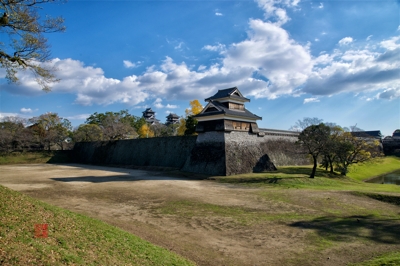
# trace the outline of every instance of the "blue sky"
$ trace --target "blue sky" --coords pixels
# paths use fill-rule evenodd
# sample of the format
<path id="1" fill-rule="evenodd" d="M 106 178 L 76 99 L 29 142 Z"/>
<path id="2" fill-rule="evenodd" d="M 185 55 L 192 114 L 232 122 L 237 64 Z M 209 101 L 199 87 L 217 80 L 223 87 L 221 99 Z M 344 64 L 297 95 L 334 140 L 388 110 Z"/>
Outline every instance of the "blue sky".
<path id="1" fill-rule="evenodd" d="M 300 0 L 212 1 L 81 1 L 71 0 L 67 2 L 44 5 L 40 13 L 65 17 L 66 32 L 47 35 L 53 58 L 48 64 L 57 67 L 57 76 L 62 80 L 53 86 L 52 91 L 48 93 L 42 92 L 29 72 L 19 72 L 20 85 L 7 84 L 4 79 L 5 72 L 0 68 L 0 117 L 9 116 L 33 117 L 48 112 L 52 112 L 70 120 L 74 126 L 84 123 L 87 117 L 95 112 L 118 111 L 126 109 L 134 115 L 141 116 L 146 107 L 151 107 L 156 113 L 157 118 L 163 122 L 170 111 L 183 116 L 190 100 L 197 99 L 204 104 L 204 99 L 215 94 L 217 90 L 236 86 L 251 102 L 246 105 L 247 109 L 263 118 L 258 124 L 262 128 L 289 129 L 298 120 L 307 117 L 315 117 L 347 127 L 355 125 L 365 130 L 381 130 L 384 135 L 391 135 L 394 130 L 400 127 L 400 1 L 391 0 L 305 1 Z M 0 41 L 5 42 L 6 35 L 0 33 Z"/>

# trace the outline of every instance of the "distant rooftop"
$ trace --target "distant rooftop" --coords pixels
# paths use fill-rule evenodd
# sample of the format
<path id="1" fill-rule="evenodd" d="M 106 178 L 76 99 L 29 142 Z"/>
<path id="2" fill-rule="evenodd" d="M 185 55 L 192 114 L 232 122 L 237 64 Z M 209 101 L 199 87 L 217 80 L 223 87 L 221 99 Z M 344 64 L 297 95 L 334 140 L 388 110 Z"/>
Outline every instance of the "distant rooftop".
<path id="1" fill-rule="evenodd" d="M 350 133 L 355 137 L 368 138 L 381 138 L 382 136 L 381 131 L 379 130 L 376 130 L 372 131 L 354 131 Z"/>

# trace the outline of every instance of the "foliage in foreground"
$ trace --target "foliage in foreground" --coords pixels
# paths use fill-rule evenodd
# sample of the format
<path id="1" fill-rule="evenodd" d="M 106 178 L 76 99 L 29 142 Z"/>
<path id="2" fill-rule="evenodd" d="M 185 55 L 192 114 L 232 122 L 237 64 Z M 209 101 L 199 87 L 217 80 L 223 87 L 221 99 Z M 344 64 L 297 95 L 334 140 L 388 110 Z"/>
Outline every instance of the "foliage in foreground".
<path id="1" fill-rule="evenodd" d="M 55 68 L 51 66 L 50 55 L 49 46 L 43 34 L 65 31 L 64 20 L 62 17 L 52 17 L 48 15 L 42 18 L 39 11 L 43 8 L 43 4 L 54 2 L 56 0 L 43 0 L 39 1 L 33 0 L 26 0 L 24 1 L 1 1 L 0 12 L 2 16 L 0 19 L 0 31 L 2 34 L 2 42 L 0 42 L 0 68 L 4 69 L 6 73 L 6 79 L 12 83 L 19 83 L 17 73 L 21 71 L 28 70 L 32 71 L 35 77 L 37 82 L 45 91 L 49 91 L 51 85 L 58 81 L 55 74 Z M 42 64 L 46 62 L 50 64 Z"/>
<path id="2" fill-rule="evenodd" d="M 160 247 L 155 246 L 131 234 L 100 221 L 67 211 L 47 204 L 0 186 L 0 265 L 47 265 L 70 264 L 109 265 L 193 265 L 189 261 Z M 35 237 L 35 224 L 48 224 L 48 237 L 44 238 Z"/>
<path id="3" fill-rule="evenodd" d="M 349 264 L 352 266 L 396 266 L 400 265 L 400 252 L 391 252 L 393 253 L 388 253 L 378 257 L 371 260 L 360 263 L 354 264 Z"/>
<path id="4" fill-rule="evenodd" d="M 19 164 L 29 164 L 52 163 L 70 163 L 71 161 L 70 155 L 70 151 L 34 151 L 32 152 L 16 152 L 4 154 L 1 154 L 0 159 L 0 165 Z"/>

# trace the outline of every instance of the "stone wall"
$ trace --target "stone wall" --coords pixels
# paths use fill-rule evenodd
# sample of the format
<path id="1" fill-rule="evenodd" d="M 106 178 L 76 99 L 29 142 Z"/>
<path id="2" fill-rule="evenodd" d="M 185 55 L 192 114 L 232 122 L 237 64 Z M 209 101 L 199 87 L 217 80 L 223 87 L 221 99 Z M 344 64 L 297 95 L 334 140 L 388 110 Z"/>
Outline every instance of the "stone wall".
<path id="1" fill-rule="evenodd" d="M 183 171 L 211 175 L 230 175 L 271 170 L 284 165 L 301 165 L 310 163 L 295 143 L 298 137 L 289 135 L 280 135 L 276 132 L 270 132 L 265 134 L 258 134 L 236 131 L 229 132 L 213 131 L 202 133 L 197 137 L 172 137 L 114 141 L 115 142 L 101 142 L 77 143 L 74 148 L 76 162 L 82 163 L 108 165 L 144 166 L 172 167 Z"/>
<path id="2" fill-rule="evenodd" d="M 188 137 L 168 137 L 141 139 L 98 142 L 86 142 L 76 143 L 74 147 L 74 158 L 76 162 L 90 164 L 113 165 L 136 166 L 148 166 L 169 167 L 181 169 L 185 163 L 196 143 L 196 136 Z"/>
<path id="3" fill-rule="evenodd" d="M 299 151 L 299 147 L 294 143 L 297 139 L 297 135 L 283 135 L 276 132 L 272 134 L 255 134 L 248 132 L 235 131 L 229 132 L 223 132 L 214 131 L 199 134 L 196 144 L 182 170 L 189 172 L 193 172 L 214 175 L 230 175 L 253 172 L 257 172 L 273 170 L 278 166 L 289 165 L 303 165 L 309 163 L 308 159 Z"/>

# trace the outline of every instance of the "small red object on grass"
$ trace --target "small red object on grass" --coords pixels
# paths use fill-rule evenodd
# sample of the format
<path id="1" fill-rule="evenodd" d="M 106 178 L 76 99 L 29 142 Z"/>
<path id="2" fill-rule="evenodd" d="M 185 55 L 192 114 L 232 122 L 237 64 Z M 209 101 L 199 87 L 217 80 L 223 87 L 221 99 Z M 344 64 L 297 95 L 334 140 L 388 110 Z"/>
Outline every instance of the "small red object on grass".
<path id="1" fill-rule="evenodd" d="M 35 224 L 35 238 L 47 238 L 48 236 L 48 224 Z"/>

